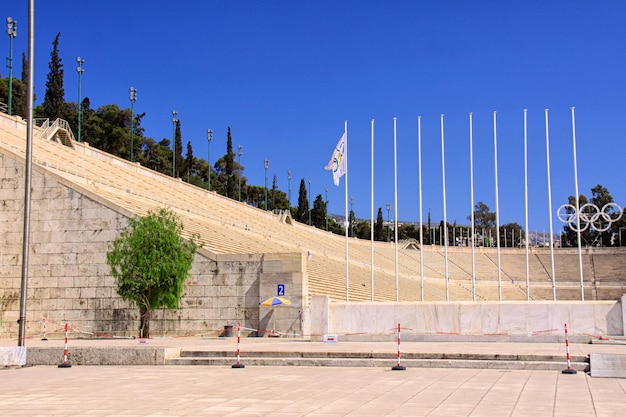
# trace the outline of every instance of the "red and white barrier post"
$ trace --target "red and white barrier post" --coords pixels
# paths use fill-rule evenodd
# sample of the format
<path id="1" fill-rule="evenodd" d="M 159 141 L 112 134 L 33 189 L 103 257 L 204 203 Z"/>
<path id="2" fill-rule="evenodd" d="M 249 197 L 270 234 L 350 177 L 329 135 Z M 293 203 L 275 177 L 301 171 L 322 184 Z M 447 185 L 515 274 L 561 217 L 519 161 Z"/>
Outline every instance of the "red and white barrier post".
<path id="1" fill-rule="evenodd" d="M 568 334 L 567 323 L 564 324 L 565 335 L 566 353 L 567 365 L 567 369 L 563 370 L 562 373 L 565 374 L 575 374 L 578 372 L 577 371 L 571 368 L 571 363 L 569 345 Z"/>
<path id="2" fill-rule="evenodd" d="M 400 365 L 401 352 L 400 348 L 401 342 L 401 327 L 400 323 L 398 323 L 397 328 L 397 364 L 390 369 L 395 370 L 406 370 L 406 367 Z"/>
<path id="3" fill-rule="evenodd" d="M 241 364 L 240 357 L 240 342 L 241 328 L 241 324 L 242 323 L 238 322 L 237 337 L 237 350 L 236 354 L 237 358 L 237 363 L 232 365 L 232 368 L 245 368 L 245 365 Z"/>
<path id="4" fill-rule="evenodd" d="M 60 368 L 70 368 L 71 366 L 67 359 L 68 349 L 68 340 L 69 326 L 67 322 L 65 325 L 65 343 L 63 357 L 63 363 L 62 363 L 57 366 Z"/>

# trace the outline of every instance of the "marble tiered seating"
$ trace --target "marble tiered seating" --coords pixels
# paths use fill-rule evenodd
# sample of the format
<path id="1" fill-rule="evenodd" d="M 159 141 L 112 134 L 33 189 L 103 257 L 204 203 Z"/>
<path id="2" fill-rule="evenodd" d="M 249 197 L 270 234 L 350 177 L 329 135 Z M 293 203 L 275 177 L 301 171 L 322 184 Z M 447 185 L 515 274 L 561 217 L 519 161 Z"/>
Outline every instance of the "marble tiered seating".
<path id="1" fill-rule="evenodd" d="M 164 206 L 172 210 L 184 221 L 186 237 L 197 233 L 206 250 L 215 254 L 272 253 L 298 252 L 311 257 L 306 262 L 310 294 L 325 294 L 336 300 L 346 300 L 345 257 L 345 237 L 299 223 L 281 221 L 281 215 L 261 210 L 194 186 L 92 148 L 88 144 L 73 142 L 72 148 L 34 135 L 33 163 L 44 169 L 132 214 L 141 215 Z M 474 300 L 472 293 L 475 289 L 476 300 L 498 300 L 501 293 L 504 300 L 526 300 L 526 257 L 523 249 L 502 248 L 500 261 L 501 283 L 498 291 L 498 268 L 496 250 L 492 248 L 476 248 L 474 261 L 475 281 L 472 287 L 472 256 L 470 248 L 448 247 L 447 272 L 443 248 L 439 246 L 425 246 L 420 249 L 398 249 L 398 292 L 400 301 L 421 301 L 421 285 L 420 250 L 422 250 L 425 301 L 441 301 L 446 299 L 446 275 L 448 279 L 448 300 Z M 609 253 L 582 256 L 584 277 L 594 277 L 596 297 L 612 298 L 624 290 L 626 259 L 622 254 Z M 371 242 L 349 238 L 349 300 L 354 301 L 371 301 Z M 392 301 L 396 299 L 395 247 L 393 243 L 374 242 L 374 300 L 379 301 Z M 578 255 L 571 250 L 559 250 L 555 257 L 557 299 L 580 299 Z M 549 249 L 534 251 L 529 256 L 530 299 L 552 299 L 552 276 Z M 25 153 L 25 130 L 9 123 L 0 123 L 0 146 L 24 159 Z M 585 298 L 593 296 L 593 291 L 586 287 Z"/>

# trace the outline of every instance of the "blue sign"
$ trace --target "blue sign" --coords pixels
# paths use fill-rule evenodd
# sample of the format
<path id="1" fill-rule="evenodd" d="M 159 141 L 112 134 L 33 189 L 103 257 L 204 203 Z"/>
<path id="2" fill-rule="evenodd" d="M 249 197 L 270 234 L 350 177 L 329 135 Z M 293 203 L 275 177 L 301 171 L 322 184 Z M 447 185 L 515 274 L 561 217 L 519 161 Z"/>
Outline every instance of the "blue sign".
<path id="1" fill-rule="evenodd" d="M 277 295 L 280 296 L 284 296 L 285 294 L 285 285 L 283 284 L 278 284 L 277 287 Z"/>

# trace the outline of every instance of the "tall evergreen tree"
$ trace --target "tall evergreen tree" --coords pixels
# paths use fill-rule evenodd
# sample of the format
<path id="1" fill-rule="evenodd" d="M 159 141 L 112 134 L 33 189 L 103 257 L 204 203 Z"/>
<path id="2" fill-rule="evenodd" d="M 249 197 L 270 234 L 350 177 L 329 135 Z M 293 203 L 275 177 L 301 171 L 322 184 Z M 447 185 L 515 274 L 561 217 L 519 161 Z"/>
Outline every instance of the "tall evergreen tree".
<path id="1" fill-rule="evenodd" d="M 353 238 L 354 234 L 355 214 L 353 210 L 350 210 L 349 214 L 348 227 L 348 236 Z"/>
<path id="2" fill-rule="evenodd" d="M 384 228 L 384 224 L 382 208 L 380 207 L 379 207 L 376 221 L 374 227 L 374 239 L 377 241 L 385 241 L 386 237 Z"/>
<path id="3" fill-rule="evenodd" d="M 232 141 L 231 130 L 229 125 L 227 133 L 227 152 L 225 156 L 225 163 L 226 185 L 226 196 L 230 198 L 237 198 L 237 187 L 236 180 L 233 175 L 234 169 L 234 164 L 235 154 L 233 150 Z"/>
<path id="4" fill-rule="evenodd" d="M 59 55 L 58 46 L 60 35 L 62 33 L 58 32 L 52 44 L 53 48 L 51 55 L 51 60 L 49 64 L 49 71 L 46 84 L 46 90 L 42 106 L 43 116 L 53 120 L 60 118 L 65 118 L 66 110 L 66 104 L 64 100 L 64 88 L 63 83 L 64 73 L 62 61 Z"/>
<path id="5" fill-rule="evenodd" d="M 186 182 L 190 182 L 190 178 L 196 174 L 195 169 L 194 158 L 192 146 L 190 141 L 188 141 L 187 146 L 187 152 L 186 157 L 184 163 L 184 169 L 183 173 L 184 175 L 184 179 Z"/>
<path id="6" fill-rule="evenodd" d="M 180 178 L 182 173 L 184 172 L 184 159 L 182 153 L 182 143 L 181 122 L 177 118 L 175 128 L 175 169 L 175 178 Z"/>
<path id="7" fill-rule="evenodd" d="M 278 190 L 277 181 L 277 177 L 275 173 L 273 178 L 272 185 L 272 186 L 268 200 L 268 205 L 270 210 L 275 210 L 277 206 L 276 205 L 276 195 Z"/>
<path id="8" fill-rule="evenodd" d="M 308 223 L 308 218 L 309 202 L 307 196 L 307 192 L 306 187 L 305 180 L 306 179 L 302 178 L 300 183 L 299 192 L 298 203 L 297 216 L 296 220 L 303 223 Z"/>
<path id="9" fill-rule="evenodd" d="M 27 59 L 25 53 L 22 51 L 22 71 L 21 80 L 14 80 L 13 88 L 12 109 L 14 115 L 19 115 L 24 118 L 27 118 L 28 102 L 27 104 L 28 76 L 29 72 Z"/>
<path id="10" fill-rule="evenodd" d="M 320 229 L 326 229 L 326 203 L 324 202 L 321 193 L 316 198 L 313 203 L 313 208 L 311 212 L 312 225 Z"/>

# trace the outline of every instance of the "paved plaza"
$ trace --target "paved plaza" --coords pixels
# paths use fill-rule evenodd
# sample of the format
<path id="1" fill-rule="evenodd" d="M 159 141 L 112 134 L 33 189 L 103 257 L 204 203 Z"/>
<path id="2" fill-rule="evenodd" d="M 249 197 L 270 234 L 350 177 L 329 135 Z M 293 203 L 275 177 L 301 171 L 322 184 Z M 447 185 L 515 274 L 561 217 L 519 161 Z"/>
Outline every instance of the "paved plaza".
<path id="1" fill-rule="evenodd" d="M 75 364 L 70 368 L 43 366 L 0 368 L 0 412 L 2 416 L 284 416 L 543 416 L 623 416 L 626 412 L 626 379 L 592 377 L 582 372 L 572 375 L 558 371 L 536 370 L 429 368 L 407 367 L 406 371 L 394 371 L 389 367 L 265 366 L 246 365 L 242 370 L 227 366 L 88 366 Z M 563 343 L 427 343 L 407 342 L 402 345 L 407 352 L 458 352 L 516 354 L 548 354 L 565 355 Z M 336 345 L 292 339 L 250 338 L 242 340 L 242 348 L 260 351 L 324 352 L 339 349 L 355 352 L 395 351 L 394 342 L 340 342 Z M 236 338 L 192 338 L 151 338 L 147 346 L 214 349 L 232 347 L 234 364 Z M 100 340 L 70 339 L 70 357 L 73 348 L 97 346 L 113 349 L 130 346 L 142 349 L 137 340 Z M 572 354 L 608 353 L 623 354 L 626 350 L 623 344 L 581 344 L 571 345 Z M 58 348 L 58 364 L 62 360 L 63 339 L 44 340 L 33 338 L 27 341 L 27 347 L 44 346 Z M 2 339 L 0 346 L 15 346 L 15 340 Z"/>
<path id="2" fill-rule="evenodd" d="M 592 378 L 581 372 L 571 375 L 555 371 L 522 371 L 459 369 L 408 369 L 404 371 L 393 371 L 389 368 L 273 367 L 247 367 L 243 369 L 212 366 L 75 366 L 68 368 L 39 366 L 22 368 L 6 368 L 0 372 L 0 408 L 3 416 L 492 416 L 623 416 L 626 408 L 626 379 L 606 378 Z"/>

